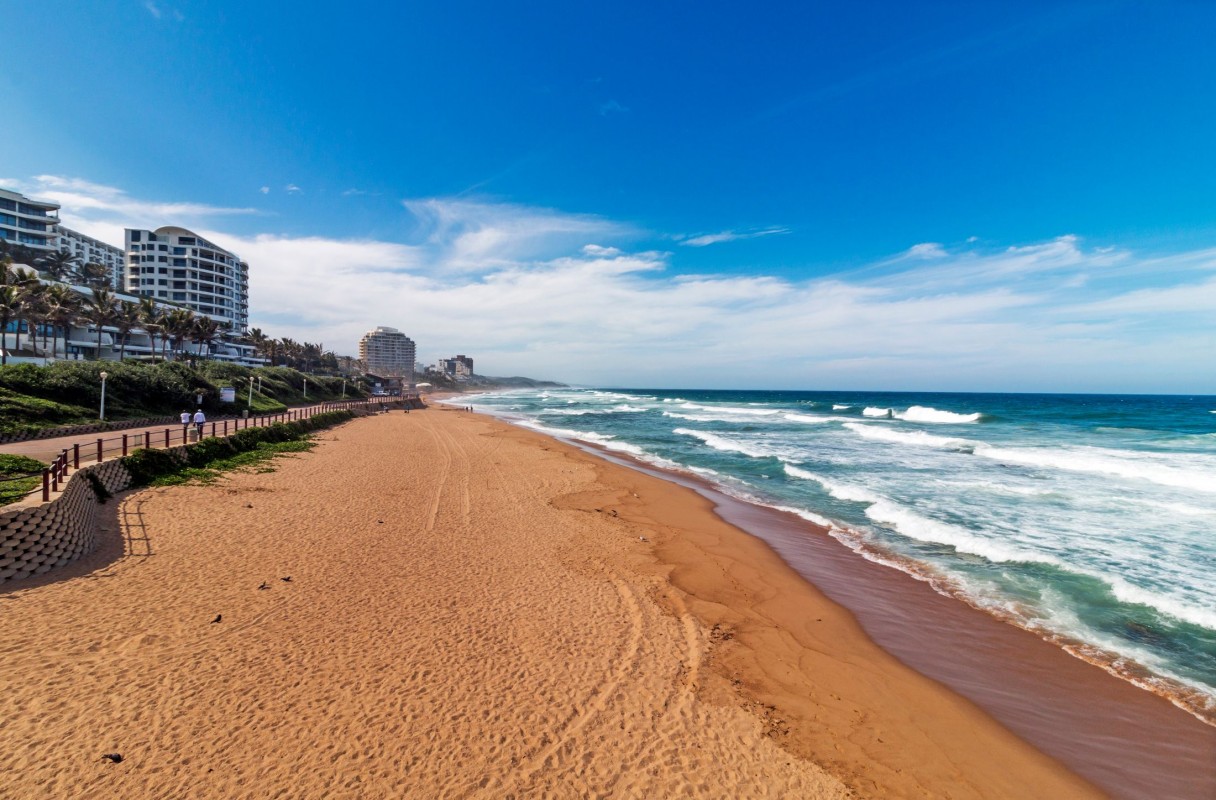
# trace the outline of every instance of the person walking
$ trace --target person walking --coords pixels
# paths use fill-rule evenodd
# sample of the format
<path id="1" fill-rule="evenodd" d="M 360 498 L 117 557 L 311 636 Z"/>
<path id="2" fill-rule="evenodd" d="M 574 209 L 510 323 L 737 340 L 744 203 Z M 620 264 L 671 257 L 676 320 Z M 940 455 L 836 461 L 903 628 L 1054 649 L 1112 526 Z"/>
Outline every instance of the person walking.
<path id="1" fill-rule="evenodd" d="M 195 413 L 193 417 L 193 421 L 197 429 L 197 439 L 200 440 L 203 438 L 203 432 L 206 420 L 205 414 L 200 407 Z"/>
<path id="2" fill-rule="evenodd" d="M 183 428 L 183 442 L 185 441 L 186 433 L 186 429 L 191 423 L 192 418 L 190 412 L 183 410 L 180 415 L 180 421 Z"/>

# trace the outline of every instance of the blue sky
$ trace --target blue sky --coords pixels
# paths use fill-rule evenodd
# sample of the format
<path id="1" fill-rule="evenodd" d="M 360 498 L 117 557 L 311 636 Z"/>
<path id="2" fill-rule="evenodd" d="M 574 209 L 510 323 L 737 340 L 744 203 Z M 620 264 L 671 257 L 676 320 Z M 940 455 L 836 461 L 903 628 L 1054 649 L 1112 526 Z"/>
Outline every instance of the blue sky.
<path id="1" fill-rule="evenodd" d="M 187 224 L 224 242 L 251 262 L 253 325 L 350 353 L 363 329 L 386 323 L 410 332 L 425 359 L 469 351 L 487 373 L 521 373 L 593 384 L 895 389 L 1216 392 L 1216 147 L 1216 6 L 1204 3 L 784 3 L 442 3 L 387 10 L 373 3 L 247 3 L 78 1 L 12 5 L 3 13 L 6 31 L 52 31 L 54 36 L 6 36 L 0 52 L 0 184 L 64 202 L 64 222 L 117 242 L 123 225 Z"/>

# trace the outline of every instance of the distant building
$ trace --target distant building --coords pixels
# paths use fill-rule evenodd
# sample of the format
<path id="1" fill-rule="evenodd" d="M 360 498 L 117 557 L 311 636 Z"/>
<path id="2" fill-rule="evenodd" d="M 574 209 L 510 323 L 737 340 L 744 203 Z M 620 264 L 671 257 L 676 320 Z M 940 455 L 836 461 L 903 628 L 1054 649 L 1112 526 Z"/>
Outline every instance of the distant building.
<path id="1" fill-rule="evenodd" d="M 126 229 L 126 290 L 132 293 L 171 302 L 212 318 L 228 331 L 239 333 L 248 328 L 248 265 L 235 254 L 220 247 L 184 228 L 166 226 L 153 230 Z"/>
<path id="2" fill-rule="evenodd" d="M 360 359 L 365 363 L 367 372 L 377 376 L 401 378 L 404 383 L 412 383 L 413 379 L 416 351 L 415 342 L 395 328 L 380 326 L 365 334 L 360 341 L 359 346 Z"/>
<path id="3" fill-rule="evenodd" d="M 124 291 L 124 265 L 126 260 L 124 250 L 62 226 L 58 226 L 57 249 L 66 251 L 78 257 L 80 267 L 91 262 L 105 266 L 109 272 L 111 287 L 116 291 Z"/>
<path id="4" fill-rule="evenodd" d="M 59 204 L 34 200 L 16 192 L 0 189 L 0 238 L 14 244 L 21 244 L 36 251 L 49 252 L 58 249 L 58 236 L 56 229 L 59 221 L 58 216 Z"/>
<path id="5" fill-rule="evenodd" d="M 457 379 L 466 379 L 474 374 L 473 369 L 473 359 L 464 355 L 458 355 L 449 359 L 440 359 L 438 363 L 438 371 Z"/>

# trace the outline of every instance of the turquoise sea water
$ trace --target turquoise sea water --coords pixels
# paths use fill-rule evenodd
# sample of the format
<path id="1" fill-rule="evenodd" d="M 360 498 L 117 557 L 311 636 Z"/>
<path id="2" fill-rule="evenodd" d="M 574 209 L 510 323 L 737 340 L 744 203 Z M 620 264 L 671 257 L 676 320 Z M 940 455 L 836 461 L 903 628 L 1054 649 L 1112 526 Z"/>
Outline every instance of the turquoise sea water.
<path id="1" fill-rule="evenodd" d="M 1062 644 L 1075 653 L 1169 697 L 1209 721 L 1216 719 L 1216 397 L 904 393 L 550 389 L 488 394 L 468 399 L 473 406 L 557 436 L 587 442 L 661 466 L 695 473 L 741 499 L 785 509 L 829 527 L 833 536 L 866 557 L 918 576 L 940 590 Z"/>

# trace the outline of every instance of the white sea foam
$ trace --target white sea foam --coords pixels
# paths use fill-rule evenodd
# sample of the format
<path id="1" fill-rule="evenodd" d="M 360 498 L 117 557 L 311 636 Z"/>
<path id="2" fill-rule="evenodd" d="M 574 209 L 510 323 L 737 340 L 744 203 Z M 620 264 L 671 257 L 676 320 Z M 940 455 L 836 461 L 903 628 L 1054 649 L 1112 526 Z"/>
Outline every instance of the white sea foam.
<path id="1" fill-rule="evenodd" d="M 943 423 L 952 424 L 977 422 L 983 415 L 979 413 L 963 414 L 935 409 L 931 407 L 911 406 L 904 412 L 896 412 L 892 415 L 898 419 L 914 422 L 931 423 Z"/>
<path id="2" fill-rule="evenodd" d="M 681 407 L 686 409 L 738 415 L 753 416 L 769 416 L 781 413 L 781 409 L 768 409 L 746 408 L 726 406 L 707 406 L 689 402 L 685 402 Z"/>
<path id="3" fill-rule="evenodd" d="M 888 500 L 883 499 L 869 506 L 864 513 L 872 520 L 892 527 L 900 534 L 922 542 L 942 544 L 954 547 L 957 551 L 973 554 L 994 562 L 1012 562 L 1060 564 L 1056 558 L 1040 553 L 1032 553 L 983 538 L 961 527 L 926 518 L 907 508 Z"/>
<path id="4" fill-rule="evenodd" d="M 834 498 L 849 501 L 871 503 L 880 502 L 882 498 L 863 488 L 840 483 L 826 478 L 820 475 L 787 463 L 784 467 L 785 472 L 794 477 L 817 482 Z"/>
<path id="5" fill-rule="evenodd" d="M 709 422 L 730 421 L 721 417 L 717 417 L 708 415 L 690 414 L 683 414 L 675 412 L 669 412 L 665 411 L 661 414 L 666 417 L 691 421 L 704 422 Z"/>
<path id="6" fill-rule="evenodd" d="M 1162 485 L 1216 494 L 1216 469 L 1196 465 L 1177 466 L 1180 462 L 1197 460 L 1181 456 L 1171 458 L 1134 452 L 1088 447 L 1060 448 L 1014 448 L 983 445 L 975 448 L 974 454 L 999 461 L 1078 472 L 1112 475 L 1133 480 L 1144 480 Z M 1168 459 L 1175 463 L 1161 463 Z"/>
<path id="7" fill-rule="evenodd" d="M 832 407 L 833 410 L 845 410 L 850 408 L 853 406 L 842 404 L 833 404 Z"/>
<path id="8" fill-rule="evenodd" d="M 648 455 L 643 449 L 635 445 L 625 442 L 615 441 L 614 435 L 569 429 L 549 427 L 529 420 L 522 420 L 522 425 L 553 436 L 574 439 L 598 445 L 606 449 L 638 456 Z"/>
<path id="9" fill-rule="evenodd" d="M 964 449 L 975 446 L 974 442 L 960 438 L 938 436 L 919 431 L 899 431 L 888 428 L 852 422 L 846 422 L 843 427 L 852 431 L 865 438 L 885 442 L 950 449 Z"/>
<path id="10" fill-rule="evenodd" d="M 803 519 L 825 528 L 831 529 L 834 528 L 834 524 L 831 520 L 801 508 L 791 506 L 775 505 L 770 505 L 771 508 L 793 514 Z"/>
<path id="11" fill-rule="evenodd" d="M 737 452 L 755 458 L 768 458 L 771 454 L 747 444 L 722 437 L 712 433 L 683 428 L 677 428 L 673 432 L 680 435 L 688 436 L 699 439 L 710 448 L 725 452 Z"/>
<path id="12" fill-rule="evenodd" d="M 865 407 L 862 412 L 865 417 L 874 417 L 891 418 L 893 413 L 893 409 L 887 408 Z"/>
<path id="13" fill-rule="evenodd" d="M 843 418 L 824 416 L 812 416 L 794 413 L 787 413 L 783 415 L 784 419 L 789 421 L 813 424 L 820 424 L 827 423 L 838 420 Z"/>

